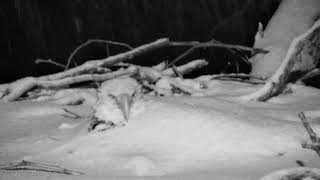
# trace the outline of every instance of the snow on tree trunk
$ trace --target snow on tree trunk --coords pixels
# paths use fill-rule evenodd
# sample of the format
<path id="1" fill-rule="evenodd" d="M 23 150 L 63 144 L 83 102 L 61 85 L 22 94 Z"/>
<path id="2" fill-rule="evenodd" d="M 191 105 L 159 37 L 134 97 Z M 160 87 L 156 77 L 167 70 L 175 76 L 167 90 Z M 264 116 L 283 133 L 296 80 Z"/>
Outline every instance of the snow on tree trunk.
<path id="1" fill-rule="evenodd" d="M 267 78 L 273 75 L 284 59 L 292 41 L 296 37 L 307 31 L 320 16 L 320 0 L 283 0 L 278 9 L 270 21 L 261 37 L 256 39 L 254 47 L 267 49 L 271 52 L 265 55 L 261 54 L 257 55 L 251 58 L 252 65 L 252 70 L 251 75 Z M 319 41 L 320 40 L 319 35 L 310 43 L 304 48 L 293 69 L 293 71 L 300 71 L 305 72 L 315 67 L 316 61 L 320 58 Z"/>

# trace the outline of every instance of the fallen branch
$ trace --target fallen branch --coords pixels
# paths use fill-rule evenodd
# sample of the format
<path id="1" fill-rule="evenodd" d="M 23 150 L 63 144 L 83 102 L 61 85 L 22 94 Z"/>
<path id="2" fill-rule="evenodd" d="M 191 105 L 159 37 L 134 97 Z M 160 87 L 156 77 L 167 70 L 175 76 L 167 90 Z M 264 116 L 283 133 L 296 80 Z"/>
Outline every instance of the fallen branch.
<path id="1" fill-rule="evenodd" d="M 210 79 L 212 80 L 215 79 L 221 79 L 225 78 L 236 79 L 253 79 L 257 81 L 256 83 L 264 84 L 266 80 L 262 78 L 257 77 L 247 74 L 240 74 L 236 73 L 238 74 L 222 74 L 212 75 Z"/>
<path id="2" fill-rule="evenodd" d="M 66 68 L 66 66 L 62 64 L 57 62 L 50 59 L 46 60 L 42 59 L 36 59 L 35 62 L 36 64 L 45 63 L 52 64 L 62 68 Z"/>
<path id="3" fill-rule="evenodd" d="M 297 80 L 297 83 L 302 82 L 309 79 L 320 75 L 320 69 L 319 68 L 315 68 L 317 69 L 314 69 L 311 71 L 305 74 L 304 76 Z"/>
<path id="4" fill-rule="evenodd" d="M 311 144 L 307 143 L 303 143 L 302 146 L 304 148 L 311 149 L 315 151 L 318 155 L 319 157 L 320 155 L 320 140 L 317 136 L 316 134 L 311 127 L 306 118 L 303 112 L 300 112 L 298 115 L 302 122 L 302 123 L 306 130 L 308 134 L 311 141 Z"/>
<path id="5" fill-rule="evenodd" d="M 199 69 L 203 67 L 208 65 L 208 63 L 207 61 L 202 59 L 197 59 L 199 60 L 194 60 L 190 62 L 180 66 L 176 67 L 178 72 L 182 74 L 183 75 L 187 74 L 197 69 Z M 171 76 L 174 75 L 174 72 L 172 68 L 169 68 L 162 71 L 162 74 Z"/>
<path id="6" fill-rule="evenodd" d="M 103 81 L 112 78 L 132 73 L 135 73 L 136 69 L 127 69 L 128 72 L 118 71 L 113 73 L 103 74 L 91 74 L 94 72 L 103 71 L 107 71 L 106 67 L 132 58 L 143 53 L 168 45 L 169 41 L 168 39 L 160 39 L 154 42 L 140 46 L 130 51 L 113 56 L 100 60 L 93 60 L 85 62 L 84 64 L 74 68 L 61 72 L 49 75 L 38 77 L 28 77 L 20 79 L 9 84 L 4 84 L 0 85 L 0 94 L 1 102 L 7 102 L 16 100 L 28 91 L 36 87 L 47 88 L 59 87 L 81 82 L 88 81 Z"/>
<path id="7" fill-rule="evenodd" d="M 108 67 L 114 64 L 127 60 L 131 59 L 136 56 L 152 50 L 166 46 L 169 44 L 169 39 L 165 38 L 163 38 L 148 44 L 143 45 L 136 48 L 127 52 L 121 53 L 117 55 L 111 56 L 107 58 L 99 60 L 94 60 L 88 61 L 81 65 L 77 67 L 58 73 L 50 75 L 42 76 L 41 79 L 46 80 L 52 80 L 61 79 L 67 77 L 74 76 L 92 71 L 98 68 L 99 67 Z"/>
<path id="8" fill-rule="evenodd" d="M 29 77 L 24 78 L 16 81 L 9 84 L 6 84 L 5 90 L 1 92 L 3 95 L 1 101 L 4 102 L 8 102 L 16 100 L 28 91 L 36 87 L 45 88 L 57 88 L 65 86 L 72 84 L 88 81 L 103 81 L 121 76 L 128 75 L 136 73 L 136 69 L 132 68 L 129 68 L 125 70 L 120 70 L 115 72 L 104 74 L 85 74 L 72 77 L 67 77 L 63 79 L 53 80 L 52 81 L 48 80 L 42 80 L 41 78 Z"/>
<path id="9" fill-rule="evenodd" d="M 194 41 L 188 42 L 170 42 L 170 44 L 168 45 L 175 46 L 193 46 L 186 51 L 171 62 L 168 66 L 169 67 L 173 65 L 179 61 L 199 48 L 212 47 L 216 47 L 230 49 L 235 49 L 239 50 L 248 51 L 255 53 L 268 53 L 268 51 L 263 49 L 255 48 L 248 47 L 239 45 L 234 45 L 222 43 L 213 39 L 209 41 L 201 43 L 201 42 Z"/>
<path id="10" fill-rule="evenodd" d="M 114 72 L 103 74 L 85 74 L 72 77 L 69 77 L 62 79 L 51 81 L 46 81 L 40 80 L 37 82 L 37 86 L 44 88 L 56 88 L 66 86 L 72 84 L 81 83 L 79 82 L 94 81 L 99 82 L 115 78 L 120 76 L 131 75 L 137 72 L 137 69 L 133 68 L 129 68 L 124 70 L 119 70 Z"/>
<path id="11" fill-rule="evenodd" d="M 183 79 L 183 77 L 182 72 L 181 74 L 175 65 L 172 65 L 172 69 L 175 75 L 176 76 L 182 79 Z"/>
<path id="12" fill-rule="evenodd" d="M 67 63 L 65 67 L 65 71 L 66 70 L 68 69 L 70 65 L 72 60 L 73 60 L 75 55 L 79 50 L 88 45 L 92 43 L 106 43 L 108 46 L 109 44 L 121 46 L 128 48 L 130 50 L 134 49 L 129 45 L 124 43 L 123 43 L 111 41 L 99 39 L 90 39 L 88 40 L 84 43 L 79 46 L 75 49 L 73 51 L 70 55 L 67 61 Z"/>
<path id="13" fill-rule="evenodd" d="M 42 171 L 56 173 L 71 175 L 85 175 L 84 173 L 70 170 L 64 168 L 58 167 L 60 166 L 49 165 L 37 163 L 26 161 L 23 160 L 22 162 L 14 163 L 10 163 L 2 165 L 0 165 L 0 169 L 3 170 L 29 170 Z"/>
<path id="14" fill-rule="evenodd" d="M 280 66 L 274 74 L 262 88 L 255 92 L 251 94 L 240 97 L 240 99 L 248 100 L 252 100 L 265 101 L 276 95 L 280 94 L 285 87 L 291 71 L 293 67 L 297 61 L 298 58 L 301 58 L 300 54 L 304 47 L 307 42 L 312 40 L 317 32 L 320 28 L 320 20 L 318 20 L 308 31 L 297 37 L 293 40 L 290 46 L 285 58 Z"/>
<path id="15" fill-rule="evenodd" d="M 201 43 L 201 42 L 196 41 L 184 42 L 170 42 L 170 46 L 192 46 L 209 47 L 217 47 L 222 48 L 235 49 L 240 50 L 253 52 L 258 53 L 268 53 L 268 51 L 263 49 L 258 48 L 254 48 L 240 45 L 236 45 L 232 44 L 222 43 L 218 41 L 217 41 L 209 40 L 211 41 Z"/>

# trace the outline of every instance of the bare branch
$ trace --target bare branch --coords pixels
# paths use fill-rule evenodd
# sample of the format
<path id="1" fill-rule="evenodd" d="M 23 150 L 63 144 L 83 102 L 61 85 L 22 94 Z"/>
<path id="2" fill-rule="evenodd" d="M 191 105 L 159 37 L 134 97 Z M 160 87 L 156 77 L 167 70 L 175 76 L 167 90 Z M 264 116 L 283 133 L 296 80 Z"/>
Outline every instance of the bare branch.
<path id="1" fill-rule="evenodd" d="M 115 78 L 120 76 L 129 75 L 136 73 L 136 69 L 134 68 L 127 68 L 129 69 L 121 70 L 105 74 L 84 74 L 76 76 L 71 77 L 67 77 L 62 79 L 50 81 L 43 81 L 41 80 L 37 81 L 37 86 L 44 88 L 54 88 L 61 87 L 72 84 L 89 81 L 104 81 L 106 80 Z"/>
<path id="2" fill-rule="evenodd" d="M 43 63 L 47 63 L 55 65 L 62 68 L 65 68 L 66 66 L 58 62 L 54 61 L 50 59 L 46 60 L 42 59 L 36 59 L 35 62 L 36 64 Z"/>
<path id="3" fill-rule="evenodd" d="M 311 71 L 305 74 L 304 76 L 297 80 L 298 83 L 300 80 L 300 82 L 314 77 L 317 76 L 319 76 L 320 74 L 320 69 L 318 68 L 316 68 Z"/>
<path id="4" fill-rule="evenodd" d="M 256 84 L 265 84 L 266 80 L 262 78 L 257 77 L 247 74 L 237 74 L 239 73 L 233 74 L 233 73 L 231 74 L 222 74 L 212 75 L 210 79 L 221 79 L 236 80 L 240 79 L 246 82 Z"/>
<path id="5" fill-rule="evenodd" d="M 311 144 L 306 143 L 302 144 L 302 147 L 305 148 L 314 150 L 320 157 L 320 141 L 316 134 L 311 127 L 306 118 L 303 112 L 300 112 L 298 115 L 302 122 L 302 123 L 306 130 L 308 134 L 311 141 Z"/>
<path id="6" fill-rule="evenodd" d="M 71 63 L 71 62 L 74 58 L 74 57 L 79 50 L 86 46 L 87 46 L 92 43 L 106 43 L 108 46 L 109 44 L 121 46 L 128 48 L 130 50 L 134 49 L 129 45 L 124 43 L 123 43 L 106 40 L 98 39 L 90 39 L 88 40 L 84 43 L 75 48 L 71 54 L 70 55 L 67 61 L 67 63 L 65 67 L 65 69 L 66 71 L 69 67 Z M 107 46 L 108 53 L 109 55 L 109 49 Z"/>
<path id="7" fill-rule="evenodd" d="M 293 40 L 285 57 L 282 63 L 275 73 L 273 75 L 263 87 L 257 91 L 251 94 L 240 97 L 240 99 L 248 100 L 252 100 L 265 101 L 276 95 L 280 94 L 285 87 L 291 71 L 304 47 L 310 40 L 311 37 L 312 39 L 319 28 L 320 30 L 320 20 L 318 20 L 308 31 L 297 37 Z"/>
<path id="8" fill-rule="evenodd" d="M 163 38 L 148 44 L 145 44 L 129 51 L 127 52 L 121 53 L 117 55 L 111 56 L 107 58 L 99 60 L 94 60 L 88 61 L 81 65 L 65 71 L 41 77 L 42 80 L 54 80 L 77 75 L 86 73 L 87 72 L 94 70 L 99 67 L 107 67 L 120 62 L 131 59 L 136 56 L 152 50 L 166 46 L 169 44 L 169 39 L 165 38 Z"/>
<path id="9" fill-rule="evenodd" d="M 176 76 L 181 78 L 182 80 L 183 78 L 183 76 L 181 72 L 179 72 L 179 71 L 175 65 L 173 65 L 172 68 L 173 71 Z"/>
<path id="10" fill-rule="evenodd" d="M 236 49 L 240 50 L 253 52 L 260 53 L 264 53 L 264 54 L 269 52 L 269 51 L 262 49 L 258 48 L 254 48 L 240 45 L 236 45 L 224 43 L 217 41 L 209 40 L 211 41 L 201 43 L 201 42 L 196 41 L 184 42 L 170 42 L 170 46 L 200 46 L 197 48 L 202 47 L 217 47 L 221 48 Z"/>
<path id="11" fill-rule="evenodd" d="M 194 60 L 190 62 L 180 66 L 176 67 L 179 73 L 181 73 L 183 75 L 191 72 L 197 69 L 199 69 L 203 67 L 208 65 L 208 63 L 207 61 L 202 59 L 197 59 L 199 60 Z M 171 76 L 174 75 L 174 72 L 172 68 L 167 68 L 169 69 L 165 69 L 162 73 L 162 74 Z"/>
<path id="12" fill-rule="evenodd" d="M 248 47 L 239 45 L 234 45 L 222 43 L 213 39 L 209 41 L 201 43 L 201 42 L 194 41 L 188 42 L 170 42 L 170 45 L 173 46 L 193 46 L 190 48 L 171 62 L 168 66 L 170 67 L 171 66 L 177 62 L 193 52 L 197 49 L 199 48 L 212 47 L 216 47 L 230 49 L 235 49 L 239 50 L 248 51 L 255 53 L 268 53 L 268 51 L 263 49 L 255 48 Z"/>
<path id="13" fill-rule="evenodd" d="M 59 167 L 60 166 L 41 164 L 23 160 L 23 161 L 15 163 L 9 163 L 0 165 L 0 169 L 3 170 L 30 170 L 41 171 L 57 173 L 72 175 L 84 175 L 84 173 L 74 171 Z"/>

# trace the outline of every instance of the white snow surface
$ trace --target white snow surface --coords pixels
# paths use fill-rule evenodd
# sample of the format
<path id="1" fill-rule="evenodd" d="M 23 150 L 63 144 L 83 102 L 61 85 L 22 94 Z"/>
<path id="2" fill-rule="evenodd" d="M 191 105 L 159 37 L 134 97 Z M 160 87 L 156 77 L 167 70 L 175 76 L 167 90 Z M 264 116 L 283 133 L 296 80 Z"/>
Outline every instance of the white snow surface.
<path id="1" fill-rule="evenodd" d="M 144 107 L 136 115 L 132 116 L 125 126 L 112 129 L 101 132 L 87 132 L 93 113 L 91 106 L 67 106 L 57 105 L 41 102 L 25 102 L 4 103 L 0 104 L 0 164 L 25 160 L 41 163 L 55 165 L 68 169 L 85 173 L 87 175 L 69 176 L 45 172 L 23 171 L 10 171 L 0 170 L 0 179 L 131 179 L 227 179 L 242 179 L 249 180 L 258 179 L 276 170 L 287 168 L 298 167 L 297 160 L 302 161 L 307 167 L 320 168 L 320 160 L 316 153 L 310 150 L 301 148 L 301 144 L 309 139 L 308 135 L 297 115 L 300 111 L 307 111 L 306 115 L 312 121 L 310 124 L 316 133 L 320 133 L 319 115 L 320 107 L 320 91 L 309 87 L 295 85 L 291 87 L 292 93 L 281 95 L 265 103 L 240 101 L 236 97 L 257 90 L 255 86 L 235 82 L 221 81 L 212 81 L 200 96 L 159 97 L 147 96 L 136 99 L 137 103 Z M 79 119 L 71 119 L 64 116 L 65 111 L 60 108 L 65 108 L 84 117 Z"/>

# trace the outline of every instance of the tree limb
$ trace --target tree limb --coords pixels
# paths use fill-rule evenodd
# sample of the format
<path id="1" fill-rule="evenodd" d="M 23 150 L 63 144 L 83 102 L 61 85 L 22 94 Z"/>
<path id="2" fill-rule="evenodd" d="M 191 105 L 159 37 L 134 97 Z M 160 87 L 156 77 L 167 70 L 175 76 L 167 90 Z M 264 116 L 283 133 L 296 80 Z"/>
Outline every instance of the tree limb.
<path id="1" fill-rule="evenodd" d="M 82 65 L 65 71 L 49 75 L 38 77 L 28 77 L 20 79 L 9 84 L 4 84 L 0 85 L 0 102 L 4 102 L 13 101 L 17 99 L 25 93 L 33 88 L 38 87 L 46 88 L 59 87 L 72 84 L 81 82 L 94 80 L 95 81 L 102 81 L 111 78 L 130 73 L 134 73 L 131 71 L 136 71 L 136 69 L 128 69 L 129 72 L 125 72 L 119 71 L 111 73 L 105 74 L 92 74 L 92 72 L 103 71 L 107 71 L 106 67 L 132 58 L 143 53 L 168 45 L 170 39 L 164 38 L 165 39 L 160 39 L 151 43 L 140 46 L 127 52 L 123 53 L 100 60 L 94 60 L 88 61 Z"/>
<path id="2" fill-rule="evenodd" d="M 131 59 L 136 56 L 152 50 L 166 46 L 169 44 L 169 39 L 165 38 L 161 39 L 159 39 L 151 43 L 140 46 L 127 52 L 121 53 L 117 55 L 111 56 L 107 58 L 99 60 L 90 60 L 79 66 L 59 73 L 57 73 L 50 75 L 42 76 L 41 79 L 46 80 L 54 80 L 63 78 L 77 75 L 86 73 L 87 72 L 94 70 L 99 67 L 107 67 L 120 62 Z"/>
<path id="3" fill-rule="evenodd" d="M 248 100 L 252 100 L 265 101 L 276 95 L 280 94 L 285 87 L 291 71 L 296 62 L 300 55 L 300 54 L 304 47 L 306 42 L 310 41 L 311 38 L 314 38 L 315 34 L 320 28 L 320 20 L 318 20 L 308 31 L 297 37 L 293 40 L 285 57 L 285 58 L 280 66 L 277 70 L 273 75 L 263 87 L 257 91 L 251 94 L 240 97 L 240 99 Z"/>
<path id="4" fill-rule="evenodd" d="M 318 155 L 319 157 L 320 155 L 320 141 L 316 134 L 311 127 L 306 118 L 303 112 L 300 112 L 298 115 L 302 122 L 302 123 L 306 130 L 308 134 L 311 141 L 311 144 L 307 143 L 302 144 L 302 147 L 305 148 L 314 150 Z"/>
<path id="5" fill-rule="evenodd" d="M 116 45 L 126 47 L 130 50 L 134 49 L 129 45 L 124 43 L 123 43 L 106 40 L 98 39 L 90 39 L 88 40 L 84 43 L 75 48 L 72 53 L 70 55 L 67 61 L 67 63 L 65 67 L 65 71 L 66 70 L 68 69 L 70 65 L 72 60 L 73 60 L 75 55 L 79 50 L 88 45 L 92 43 L 106 43 L 108 46 L 109 44 Z"/>
<path id="6" fill-rule="evenodd" d="M 199 42 L 195 41 L 185 42 L 170 42 L 170 44 L 168 45 L 175 46 L 193 46 L 190 48 L 171 62 L 168 66 L 169 67 L 176 63 L 180 60 L 182 59 L 193 52 L 197 49 L 199 48 L 210 47 L 217 47 L 229 49 L 235 49 L 239 50 L 248 51 L 255 53 L 268 53 L 268 51 L 263 49 L 255 48 L 248 47 L 239 45 L 234 45 L 222 43 L 214 39 L 211 40 L 207 42 Z"/>

